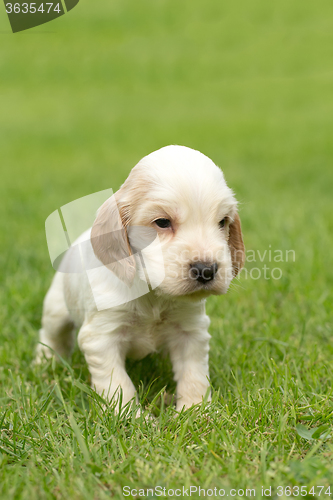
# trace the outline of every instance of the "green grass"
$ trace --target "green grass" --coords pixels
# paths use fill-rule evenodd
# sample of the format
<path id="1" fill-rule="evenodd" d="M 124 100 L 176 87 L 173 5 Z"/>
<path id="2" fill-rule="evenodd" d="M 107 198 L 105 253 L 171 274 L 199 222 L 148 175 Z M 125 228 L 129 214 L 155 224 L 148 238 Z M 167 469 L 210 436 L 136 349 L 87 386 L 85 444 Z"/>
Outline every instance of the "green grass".
<path id="1" fill-rule="evenodd" d="M 64 17 L 29 32 L 12 35 L 3 8 L 0 20 L 0 160 L 1 164 L 0 205 L 0 498 L 13 499 L 87 499 L 122 498 L 122 486 L 149 487 L 255 488 L 260 499 L 262 484 L 277 498 L 277 486 L 330 486 L 333 495 L 333 441 L 328 432 L 332 427 L 333 405 L 332 341 L 333 151 L 333 59 L 332 2 L 324 0 L 319 4 L 299 0 L 272 2 L 213 2 L 162 0 L 118 0 L 111 2 L 97 0 L 81 3 Z M 247 250 L 295 250 L 296 261 L 247 263 L 247 267 L 282 267 L 282 279 L 240 279 L 226 296 L 207 300 L 212 335 L 210 361 L 213 401 L 210 407 L 191 410 L 177 417 L 170 402 L 174 387 L 169 361 L 156 356 L 128 365 L 129 372 L 139 389 L 142 406 L 156 416 L 156 421 L 128 418 L 105 411 L 101 399 L 89 389 L 89 374 L 82 355 L 77 349 L 70 364 L 32 366 L 43 299 L 53 273 L 47 253 L 44 231 L 45 218 L 60 206 L 79 197 L 110 187 L 117 188 L 140 157 L 166 144 L 183 144 L 203 151 L 220 166 L 238 198 Z M 321 428 L 310 437 L 300 425 L 308 429 Z"/>

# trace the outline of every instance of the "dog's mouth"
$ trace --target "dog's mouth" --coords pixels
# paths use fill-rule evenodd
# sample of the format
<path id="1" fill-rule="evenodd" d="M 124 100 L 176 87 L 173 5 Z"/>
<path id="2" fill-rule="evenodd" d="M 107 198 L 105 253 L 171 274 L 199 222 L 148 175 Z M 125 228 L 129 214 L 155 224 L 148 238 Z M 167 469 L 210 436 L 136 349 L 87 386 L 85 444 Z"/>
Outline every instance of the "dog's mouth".
<path id="1" fill-rule="evenodd" d="M 200 287 L 197 287 L 193 290 L 178 296 L 180 300 L 181 299 L 189 301 L 199 301 L 207 298 L 212 295 L 220 295 L 225 294 L 227 290 L 218 290 L 211 287 L 206 286 L 208 285 L 204 285 Z"/>
<path id="2" fill-rule="evenodd" d="M 226 282 L 225 286 L 221 286 L 221 283 L 217 283 L 217 281 L 213 280 L 206 283 L 194 282 L 189 283 L 186 290 L 179 294 L 179 297 L 187 298 L 191 300 L 201 300 L 207 298 L 212 295 L 222 295 L 227 293 L 229 286 Z"/>
<path id="3" fill-rule="evenodd" d="M 201 300 L 207 298 L 211 295 L 223 295 L 227 293 L 232 278 L 226 270 L 224 271 L 221 265 L 221 271 L 210 278 L 209 276 L 196 275 L 187 272 L 182 275 L 181 279 L 178 278 L 174 279 L 167 273 L 165 279 L 155 290 L 158 295 L 165 295 L 176 298 L 182 298 L 190 300 Z"/>
<path id="4" fill-rule="evenodd" d="M 203 294 L 207 296 L 210 295 L 217 295 L 225 293 L 228 287 L 226 286 L 221 287 L 221 285 L 219 284 L 214 280 L 207 283 L 196 283 L 192 290 L 188 292 L 190 293 L 188 294 Z"/>

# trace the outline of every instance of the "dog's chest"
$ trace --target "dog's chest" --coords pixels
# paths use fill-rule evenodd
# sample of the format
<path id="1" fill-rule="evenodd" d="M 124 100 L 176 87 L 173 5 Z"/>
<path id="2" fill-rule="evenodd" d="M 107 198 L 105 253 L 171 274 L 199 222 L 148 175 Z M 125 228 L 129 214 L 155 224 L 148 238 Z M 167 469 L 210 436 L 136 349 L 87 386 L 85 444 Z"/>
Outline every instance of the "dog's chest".
<path id="1" fill-rule="evenodd" d="M 150 353 L 155 352 L 161 348 L 165 342 L 168 330 L 173 327 L 169 319 L 168 322 L 168 315 L 166 311 L 164 311 L 157 307 L 152 307 L 144 314 L 134 313 L 132 316 L 131 327 L 127 329 L 127 337 L 129 341 L 128 357 L 139 359 L 144 357 Z"/>

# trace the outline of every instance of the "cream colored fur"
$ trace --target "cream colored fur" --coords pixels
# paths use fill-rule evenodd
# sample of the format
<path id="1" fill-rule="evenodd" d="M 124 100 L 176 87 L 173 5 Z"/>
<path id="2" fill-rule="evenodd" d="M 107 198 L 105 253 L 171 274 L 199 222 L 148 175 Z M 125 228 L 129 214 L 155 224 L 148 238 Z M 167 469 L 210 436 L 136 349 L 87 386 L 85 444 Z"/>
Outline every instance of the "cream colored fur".
<path id="1" fill-rule="evenodd" d="M 124 405 L 137 396 L 135 389 L 125 369 L 125 357 L 141 358 L 152 352 L 164 350 L 169 353 L 177 386 L 177 410 L 200 403 L 205 395 L 209 397 L 209 380 L 208 357 L 210 336 L 208 330 L 210 321 L 205 312 L 205 300 L 209 295 L 226 293 L 232 280 L 244 264 L 244 250 L 236 201 L 232 192 L 227 186 L 221 171 L 211 160 L 199 152 L 182 146 L 168 146 L 148 155 L 135 166 L 124 184 L 100 209 L 92 228 L 77 241 L 86 241 L 84 259 L 92 261 L 89 271 L 80 274 L 57 272 L 45 298 L 40 341 L 62 356 L 70 353 L 74 344 L 74 329 L 79 328 L 78 343 L 87 361 L 92 379 L 92 386 L 101 394 L 110 399 L 122 389 L 122 401 Z M 133 252 L 132 227 L 147 228 L 156 233 L 163 260 L 159 259 L 153 245 L 146 250 L 145 258 L 149 265 L 149 279 L 157 282 L 162 270 L 164 278 L 161 283 L 142 296 L 119 305 L 120 286 L 134 287 L 145 278 L 138 254 Z M 214 279 L 206 283 L 198 283 L 191 274 L 191 267 L 195 262 L 217 263 L 218 271 Z M 51 350 L 39 343 L 37 360 L 51 356 Z M 154 221 L 161 218 L 171 220 L 172 228 L 159 228 Z M 93 283 L 99 291 L 96 299 Z M 225 218 L 224 228 L 218 224 Z"/>

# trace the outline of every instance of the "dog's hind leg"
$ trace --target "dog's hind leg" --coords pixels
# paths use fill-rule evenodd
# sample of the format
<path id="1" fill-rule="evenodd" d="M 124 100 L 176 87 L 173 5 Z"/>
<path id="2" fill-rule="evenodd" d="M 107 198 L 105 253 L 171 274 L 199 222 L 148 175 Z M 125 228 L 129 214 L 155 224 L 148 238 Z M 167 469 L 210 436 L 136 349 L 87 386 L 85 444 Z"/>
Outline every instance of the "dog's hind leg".
<path id="1" fill-rule="evenodd" d="M 42 327 L 39 333 L 39 339 L 41 343 L 37 345 L 37 351 L 36 362 L 39 363 L 45 358 L 49 358 L 56 354 L 65 357 L 71 354 L 75 344 L 75 326 L 69 314 L 65 301 L 63 289 L 63 274 L 57 273 L 54 278 L 50 288 L 46 295 L 43 306 Z"/>

